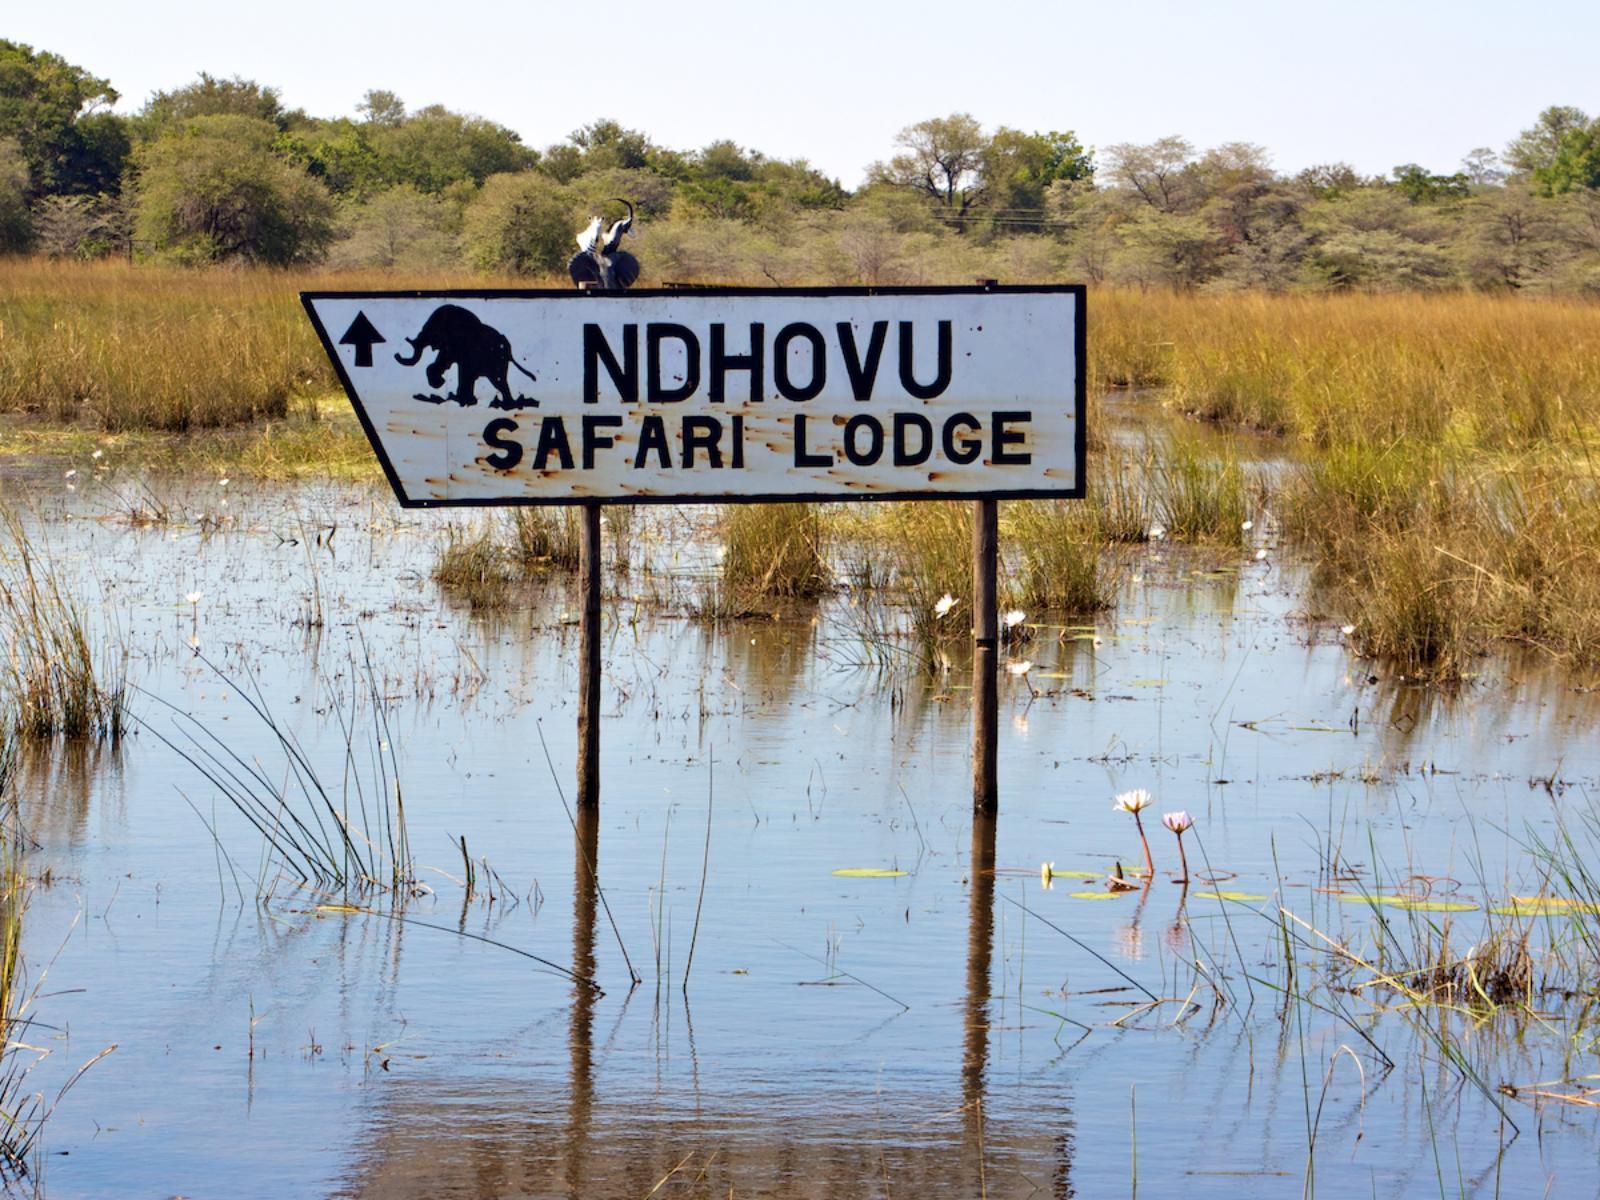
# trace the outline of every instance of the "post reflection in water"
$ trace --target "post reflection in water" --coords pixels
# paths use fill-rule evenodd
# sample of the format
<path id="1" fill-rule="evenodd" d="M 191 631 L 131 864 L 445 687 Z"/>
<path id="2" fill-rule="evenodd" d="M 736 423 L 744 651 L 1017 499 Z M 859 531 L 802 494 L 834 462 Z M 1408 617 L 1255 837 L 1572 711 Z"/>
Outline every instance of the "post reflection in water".
<path id="1" fill-rule="evenodd" d="M 597 988 L 594 981 L 596 963 L 595 946 L 598 892 L 599 808 L 579 805 L 575 819 L 573 960 L 572 971 L 577 980 L 569 1025 L 570 1074 L 569 1079 L 569 1123 L 567 1135 L 567 1191 L 574 1199 L 585 1194 L 586 1161 L 593 1106 L 593 1020 Z"/>
<path id="2" fill-rule="evenodd" d="M 963 1145 L 972 1156 L 973 1172 L 968 1184 L 979 1192 L 986 1192 L 983 1118 L 989 1039 L 989 1010 L 994 914 L 996 816 L 976 810 L 973 815 L 970 873 L 971 896 L 969 918 L 962 1080 Z"/>
<path id="3" fill-rule="evenodd" d="M 491 1057 L 460 1073 L 443 1069 L 403 1083 L 385 1081 L 364 1148 L 340 1194 L 383 1197 L 638 1196 L 667 1187 L 687 1195 L 868 1195 L 1073 1197 L 1073 1119 L 1065 1090 L 1036 1072 L 1030 1056 L 1016 1081 L 998 1067 L 1008 1043 L 991 1042 L 1003 987 L 996 977 L 996 820 L 978 815 L 972 829 L 966 975 L 959 1045 L 951 1022 L 943 1044 L 929 1049 L 941 1062 L 906 1061 L 907 1080 L 898 1087 L 892 1074 L 864 1082 L 801 1060 L 745 1050 L 746 1061 L 712 1060 L 713 1083 L 702 1093 L 701 1065 L 684 1007 L 689 1056 L 676 1066 L 658 1031 L 626 1020 L 628 997 L 597 988 L 603 902 L 598 884 L 600 817 L 592 810 L 575 814 L 571 999 L 545 998 L 558 1006 L 568 1043 L 544 1059 L 537 1032 L 509 1072 Z M 957 1098 L 947 1066 L 959 1052 Z M 736 1029 L 721 1028 L 720 1035 L 752 1046 Z M 813 1013 L 840 1004 L 819 994 Z M 858 1035 L 856 1014 L 840 1029 Z"/>

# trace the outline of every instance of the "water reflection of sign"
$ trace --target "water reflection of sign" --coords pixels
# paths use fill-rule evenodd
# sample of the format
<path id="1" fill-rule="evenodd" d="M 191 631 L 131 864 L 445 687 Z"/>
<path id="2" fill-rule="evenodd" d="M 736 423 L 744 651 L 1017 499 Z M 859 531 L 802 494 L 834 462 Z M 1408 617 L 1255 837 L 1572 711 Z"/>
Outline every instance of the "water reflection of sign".
<path id="1" fill-rule="evenodd" d="M 710 290 L 584 294 L 567 292 L 307 293 L 302 298 L 401 503 L 410 506 L 693 500 L 1082 496 L 1084 450 L 1083 288 L 1061 287 L 840 290 Z M 374 343 L 408 345 L 409 353 L 372 353 Z M 510 371 L 527 377 L 513 390 Z"/>

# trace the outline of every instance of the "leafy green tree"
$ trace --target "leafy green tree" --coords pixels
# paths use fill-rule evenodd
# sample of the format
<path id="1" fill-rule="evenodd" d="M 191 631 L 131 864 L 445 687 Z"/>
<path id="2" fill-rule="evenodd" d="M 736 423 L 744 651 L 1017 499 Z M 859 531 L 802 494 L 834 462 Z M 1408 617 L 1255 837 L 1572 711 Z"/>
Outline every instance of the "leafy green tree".
<path id="1" fill-rule="evenodd" d="M 1094 171 L 1093 157 L 1071 132 L 1028 133 L 1001 126 L 988 140 L 982 151 L 982 176 L 985 184 L 984 201 L 995 223 L 1004 228 L 1028 230 L 1042 228 L 1046 217 L 1045 195 L 1057 181 L 1077 182 L 1092 179 Z"/>
<path id="2" fill-rule="evenodd" d="M 1321 200 L 1335 199 L 1353 192 L 1363 186 L 1363 180 L 1353 166 L 1343 162 L 1312 165 L 1300 171 L 1293 178 L 1294 186 L 1313 198 Z"/>
<path id="3" fill-rule="evenodd" d="M 539 155 L 521 143 L 518 133 L 486 119 L 456 113 L 436 104 L 419 110 L 397 124 L 372 127 L 368 135 L 382 162 L 382 179 L 389 184 L 410 184 L 422 192 L 437 194 L 464 178 L 481 185 L 491 175 L 523 170 L 536 165 Z"/>
<path id="4" fill-rule="evenodd" d="M 1119 229 L 1121 249 L 1115 257 L 1118 271 L 1132 276 L 1141 284 L 1161 283 L 1177 287 L 1192 288 L 1208 281 L 1219 269 L 1223 248 L 1212 225 L 1201 215 L 1174 212 L 1146 205 Z"/>
<path id="5" fill-rule="evenodd" d="M 116 190 L 128 144 L 120 119 L 98 109 L 114 104 L 119 96 L 106 80 L 94 76 L 53 53 L 38 51 L 21 43 L 0 39 L 0 139 L 14 140 L 29 171 L 28 194 L 31 198 L 53 193 L 74 194 Z"/>
<path id="6" fill-rule="evenodd" d="M 30 175 L 27 161 L 16 139 L 0 138 L 0 254 L 18 253 L 28 249 L 33 239 L 33 228 L 27 201 Z"/>
<path id="7" fill-rule="evenodd" d="M 1541 168 L 1548 167 L 1556 158 L 1568 133 L 1589 128 L 1589 118 L 1583 110 L 1569 106 L 1552 106 L 1542 111 L 1533 126 L 1523 131 L 1507 146 L 1506 159 L 1517 172 L 1530 175 Z"/>
<path id="8" fill-rule="evenodd" d="M 135 152 L 139 173 L 135 211 L 135 234 L 138 245 L 157 255 L 191 263 L 239 261 L 277 266 L 316 261 L 334 237 L 334 201 L 322 184 L 273 152 L 278 130 L 266 120 L 243 115 L 205 115 L 182 122 Z"/>
<path id="9" fill-rule="evenodd" d="M 357 108 L 367 123 L 382 127 L 396 127 L 404 121 L 406 114 L 405 105 L 397 94 L 384 90 L 374 89 L 366 92 Z"/>
<path id="10" fill-rule="evenodd" d="M 1532 170 L 1532 179 L 1543 196 L 1554 196 L 1580 189 L 1600 190 L 1600 119 L 1585 128 L 1574 128 L 1562 133 L 1550 162 Z"/>
<path id="11" fill-rule="evenodd" d="M 806 210 L 837 210 L 845 207 L 849 196 L 837 180 L 829 178 L 802 159 L 786 161 L 763 159 L 756 170 L 756 182 L 765 193 L 789 205 Z"/>
<path id="12" fill-rule="evenodd" d="M 618 198 L 624 198 L 634 203 L 640 223 L 665 217 L 674 204 L 675 187 L 673 182 L 647 169 L 628 169 L 615 168 L 588 172 L 574 180 L 569 189 L 576 202 L 584 209 L 584 217 L 572 231 L 574 235 L 586 222 L 589 215 L 602 214 L 608 222 L 623 215 L 621 207 L 614 202 Z"/>
<path id="13" fill-rule="evenodd" d="M 479 269 L 527 273 L 554 272 L 560 270 L 577 250 L 575 236 L 582 226 L 579 203 L 571 190 L 541 172 L 528 171 L 491 175 L 465 213 L 463 243 L 470 262 Z"/>
<path id="14" fill-rule="evenodd" d="M 1188 170 L 1193 195 L 1200 201 L 1200 210 L 1216 230 L 1220 242 L 1230 250 L 1251 244 L 1289 224 L 1296 223 L 1301 198 L 1292 187 L 1280 185 L 1270 166 L 1270 158 L 1262 147 L 1248 143 L 1227 143 L 1205 152 Z"/>
<path id="15" fill-rule="evenodd" d="M 1461 164 L 1461 172 L 1474 188 L 1492 187 L 1503 182 L 1507 173 L 1501 166 L 1500 156 L 1490 147 L 1475 147 L 1463 158 Z"/>
<path id="16" fill-rule="evenodd" d="M 457 260 L 462 217 L 461 208 L 440 196 L 425 194 L 406 184 L 376 193 L 347 214 L 343 236 L 330 255 L 337 266 L 389 268 L 435 268 Z"/>
<path id="17" fill-rule="evenodd" d="M 290 115 L 282 106 L 279 90 L 238 76 L 224 80 L 202 71 L 195 82 L 168 92 L 156 92 L 145 104 L 136 119 L 136 126 L 142 137 L 153 138 L 175 125 L 203 116 L 240 116 L 268 122 L 282 130 L 288 128 Z"/>
<path id="18" fill-rule="evenodd" d="M 655 148 L 647 135 L 639 131 L 626 128 L 614 119 L 602 118 L 573 132 L 568 139 L 582 153 L 584 171 L 603 169 L 640 169 L 649 165 Z"/>
<path id="19" fill-rule="evenodd" d="M 1560 222 L 1554 206 L 1542 201 L 1526 182 L 1520 181 L 1476 195 L 1465 210 L 1464 240 L 1460 248 L 1465 269 L 1471 282 L 1480 287 L 1520 290 L 1535 284 L 1561 256 Z"/>
<path id="20" fill-rule="evenodd" d="M 874 180 L 920 191 L 950 214 L 963 217 L 982 193 L 984 156 L 988 142 L 978 121 L 969 113 L 955 113 L 945 117 L 928 119 L 903 128 L 894 140 L 904 150 L 886 163 L 875 164 L 870 173 Z"/>
<path id="21" fill-rule="evenodd" d="M 336 195 L 362 200 L 372 193 L 383 190 L 393 182 L 391 170 L 372 140 L 372 125 L 344 119 L 314 121 L 279 135 L 277 151 L 321 181 Z"/>
<path id="22" fill-rule="evenodd" d="M 1145 204 L 1162 212 L 1176 212 L 1188 207 L 1191 199 L 1191 175 L 1188 169 L 1194 157 L 1194 148 L 1187 140 L 1177 136 L 1168 136 L 1148 144 L 1120 143 L 1104 150 L 1105 165 L 1100 174 L 1102 178 L 1128 191 Z"/>
<path id="23" fill-rule="evenodd" d="M 697 174 L 704 178 L 715 178 L 733 181 L 749 181 L 753 179 L 762 160 L 759 153 L 747 153 L 731 140 L 719 140 L 705 147 L 696 157 Z"/>
<path id="24" fill-rule="evenodd" d="M 1470 181 L 1465 174 L 1440 175 L 1431 173 L 1417 163 L 1397 165 L 1393 170 L 1394 182 L 1393 186 L 1413 204 L 1438 203 L 1442 201 L 1461 198 L 1470 194 Z"/>
<path id="25" fill-rule="evenodd" d="M 576 145 L 569 143 L 560 143 L 549 146 L 541 153 L 539 169 L 560 183 L 570 183 L 584 172 L 584 159 L 582 150 Z"/>

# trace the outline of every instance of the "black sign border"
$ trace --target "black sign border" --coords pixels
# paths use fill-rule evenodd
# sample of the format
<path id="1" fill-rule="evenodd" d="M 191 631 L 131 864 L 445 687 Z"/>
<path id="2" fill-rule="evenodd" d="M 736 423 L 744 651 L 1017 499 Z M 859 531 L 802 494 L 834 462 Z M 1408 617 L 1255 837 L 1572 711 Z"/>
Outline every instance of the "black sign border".
<path id="1" fill-rule="evenodd" d="M 1087 325 L 1086 284 L 1008 285 L 979 285 L 957 286 L 833 287 L 766 288 L 724 287 L 646 288 L 617 291 L 554 289 L 413 289 L 360 291 L 318 290 L 300 292 L 300 299 L 402 509 L 546 506 L 550 505 L 814 503 L 950 500 L 1083 499 L 1086 493 Z M 803 493 L 699 496 L 682 492 L 664 496 L 611 496 L 414 499 L 408 497 L 348 374 L 332 336 L 317 315 L 313 302 L 322 300 L 453 299 L 488 300 L 522 298 L 555 299 L 593 303 L 628 298 L 804 297 L 827 298 L 989 294 L 1069 294 L 1076 297 L 1074 331 L 1075 483 L 1071 488 L 1003 490 L 936 490 L 865 494 Z"/>

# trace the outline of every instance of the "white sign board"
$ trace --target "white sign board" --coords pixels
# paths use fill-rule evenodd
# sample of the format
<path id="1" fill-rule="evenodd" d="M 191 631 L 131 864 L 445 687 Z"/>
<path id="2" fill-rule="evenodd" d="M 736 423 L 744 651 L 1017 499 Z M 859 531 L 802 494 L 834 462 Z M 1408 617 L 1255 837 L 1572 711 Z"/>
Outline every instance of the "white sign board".
<path id="1" fill-rule="evenodd" d="M 1085 442 L 1084 289 L 1063 286 L 902 289 L 306 293 L 301 297 L 401 503 L 411 507 L 534 503 L 1082 496 Z"/>

